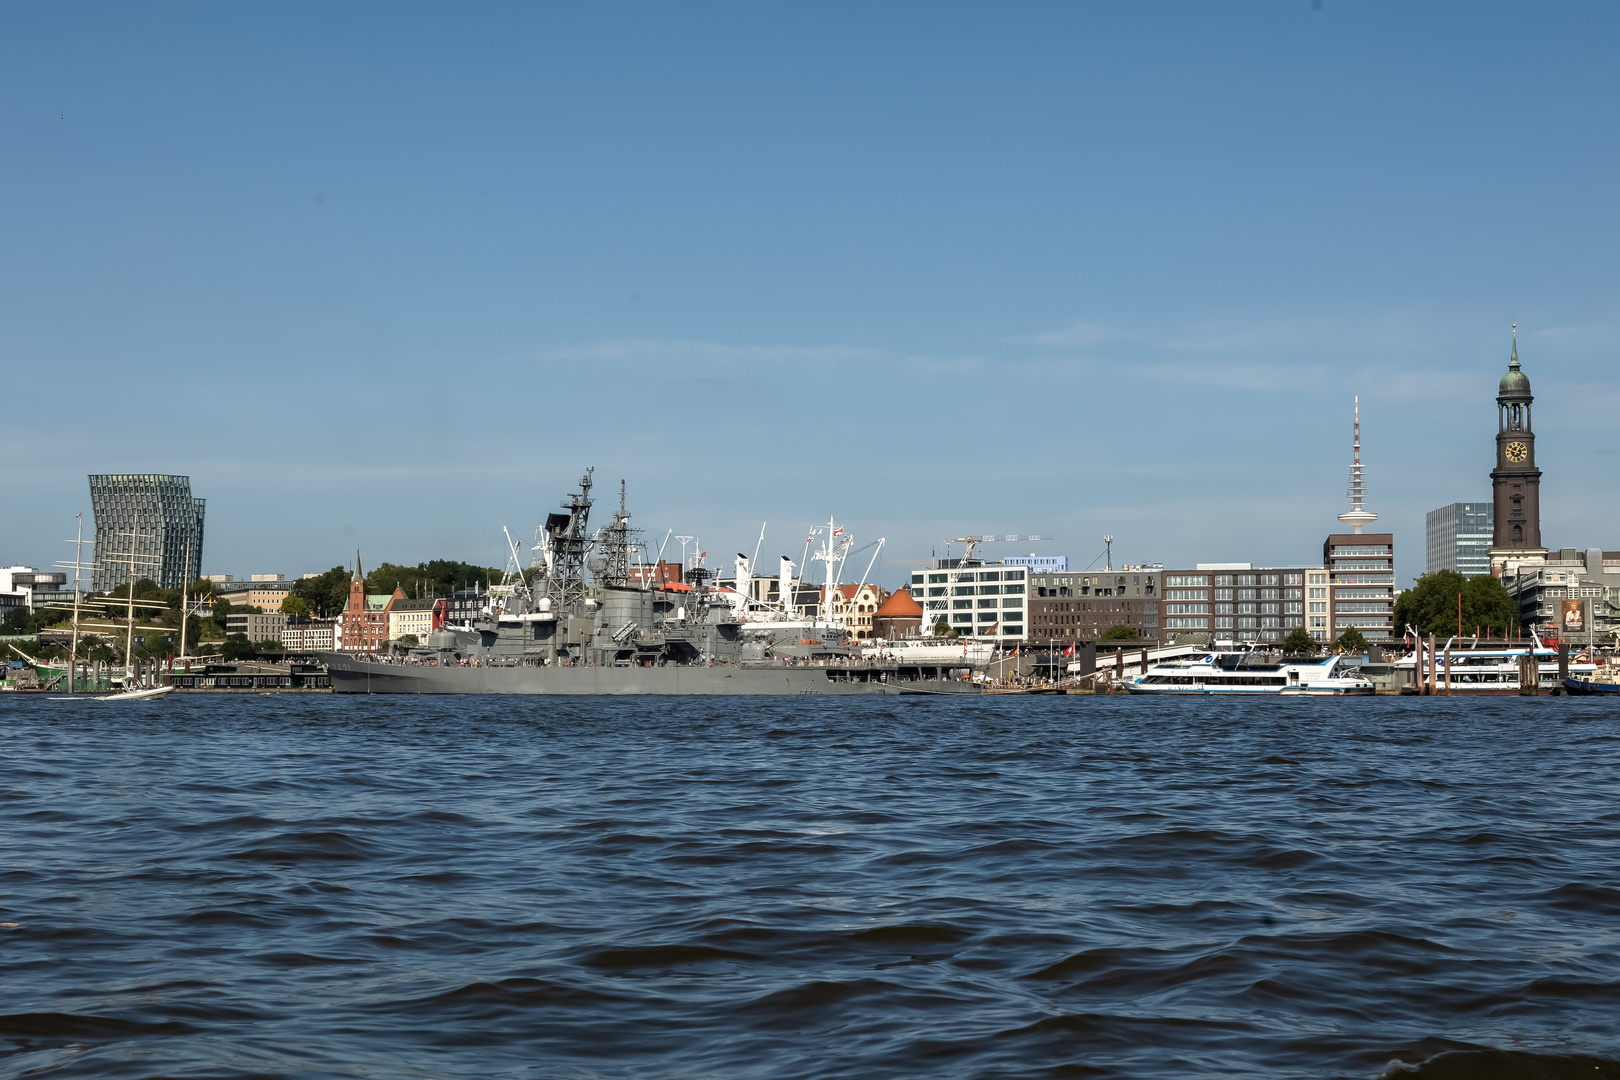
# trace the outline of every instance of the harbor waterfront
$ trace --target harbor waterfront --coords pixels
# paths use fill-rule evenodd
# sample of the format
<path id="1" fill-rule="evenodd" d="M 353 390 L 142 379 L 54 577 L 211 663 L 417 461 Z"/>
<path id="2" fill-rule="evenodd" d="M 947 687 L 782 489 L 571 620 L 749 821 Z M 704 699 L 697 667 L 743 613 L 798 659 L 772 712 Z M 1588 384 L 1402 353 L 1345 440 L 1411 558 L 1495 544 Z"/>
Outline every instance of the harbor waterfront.
<path id="1" fill-rule="evenodd" d="M 1620 714 L 1602 698 L 1373 699 L 903 698 L 876 700 L 259 696 L 192 696 L 116 709 L 16 694 L 0 697 L 5 890 L 0 918 L 8 999 L 0 1019 L 0 1075 L 56 1077 L 588 1077 L 1513 1076 L 1614 1078 L 1620 1071 L 1616 849 Z"/>

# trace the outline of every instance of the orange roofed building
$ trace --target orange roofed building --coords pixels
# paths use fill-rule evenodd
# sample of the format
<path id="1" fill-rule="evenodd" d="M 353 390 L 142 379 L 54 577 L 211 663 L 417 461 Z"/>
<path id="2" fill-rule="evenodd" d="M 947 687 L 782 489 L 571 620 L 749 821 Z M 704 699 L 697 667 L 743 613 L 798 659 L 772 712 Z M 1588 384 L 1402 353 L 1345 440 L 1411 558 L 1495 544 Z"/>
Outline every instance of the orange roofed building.
<path id="1" fill-rule="evenodd" d="M 922 630 L 923 609 L 912 597 L 908 589 L 902 588 L 889 596 L 877 609 L 873 616 L 873 632 L 876 637 L 888 640 L 921 636 Z"/>

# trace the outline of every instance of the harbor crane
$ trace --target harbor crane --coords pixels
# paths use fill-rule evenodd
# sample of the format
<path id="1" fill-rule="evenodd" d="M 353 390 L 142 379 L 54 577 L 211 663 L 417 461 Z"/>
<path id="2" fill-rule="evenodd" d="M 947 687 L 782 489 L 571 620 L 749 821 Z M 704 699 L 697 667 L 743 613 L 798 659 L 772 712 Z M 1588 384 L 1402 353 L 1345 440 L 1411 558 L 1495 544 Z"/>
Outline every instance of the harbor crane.
<path id="1" fill-rule="evenodd" d="M 963 557 L 965 561 L 971 559 L 976 546 L 981 543 L 1002 542 L 1043 541 L 1054 539 L 1049 536 L 1028 534 L 991 534 L 948 538 L 941 541 L 945 546 L 945 558 L 949 558 L 951 545 L 958 543 L 967 544 Z"/>

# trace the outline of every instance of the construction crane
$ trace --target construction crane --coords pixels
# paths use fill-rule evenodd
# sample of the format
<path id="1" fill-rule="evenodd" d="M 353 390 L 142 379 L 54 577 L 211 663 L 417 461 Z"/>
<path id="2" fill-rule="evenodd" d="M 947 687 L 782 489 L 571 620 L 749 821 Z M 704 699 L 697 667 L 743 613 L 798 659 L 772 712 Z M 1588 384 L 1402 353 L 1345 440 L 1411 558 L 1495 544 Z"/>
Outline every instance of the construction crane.
<path id="1" fill-rule="evenodd" d="M 990 534 L 943 539 L 942 543 L 945 545 L 945 559 L 950 557 L 951 544 L 962 543 L 967 545 L 963 556 L 964 560 L 972 560 L 974 548 L 980 543 L 1003 542 L 1043 541 L 1054 539 L 1050 536 L 1038 535 L 1006 534 Z"/>

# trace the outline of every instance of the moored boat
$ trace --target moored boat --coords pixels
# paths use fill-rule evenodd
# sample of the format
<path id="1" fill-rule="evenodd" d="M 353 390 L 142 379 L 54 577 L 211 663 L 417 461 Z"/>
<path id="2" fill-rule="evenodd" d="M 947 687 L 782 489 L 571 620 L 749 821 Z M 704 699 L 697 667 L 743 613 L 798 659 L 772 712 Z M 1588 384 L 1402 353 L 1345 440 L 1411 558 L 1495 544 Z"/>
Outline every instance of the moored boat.
<path id="1" fill-rule="evenodd" d="M 1145 674 L 1124 681 L 1128 693 L 1140 695 L 1176 695 L 1195 694 L 1305 696 L 1372 696 L 1376 691 L 1373 682 L 1346 665 L 1344 656 L 1336 655 L 1321 659 L 1285 659 L 1276 663 L 1259 661 L 1247 652 L 1212 652 L 1205 655 L 1153 665 Z"/>

